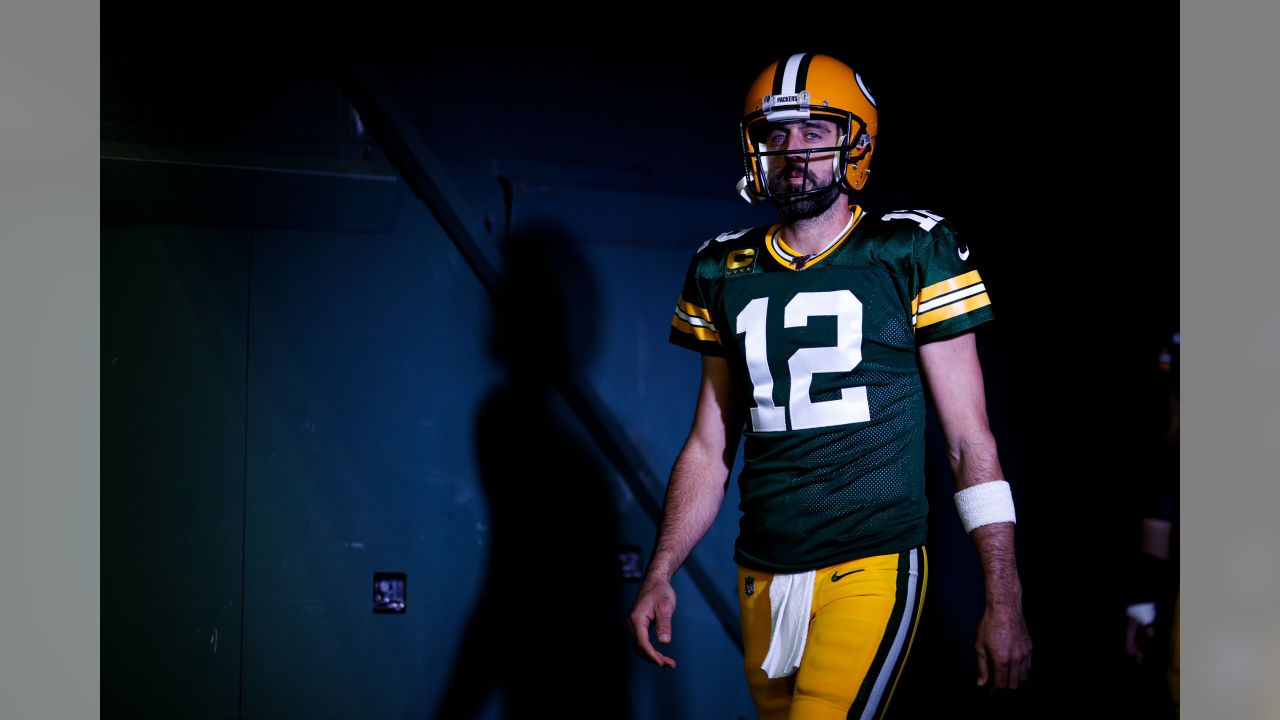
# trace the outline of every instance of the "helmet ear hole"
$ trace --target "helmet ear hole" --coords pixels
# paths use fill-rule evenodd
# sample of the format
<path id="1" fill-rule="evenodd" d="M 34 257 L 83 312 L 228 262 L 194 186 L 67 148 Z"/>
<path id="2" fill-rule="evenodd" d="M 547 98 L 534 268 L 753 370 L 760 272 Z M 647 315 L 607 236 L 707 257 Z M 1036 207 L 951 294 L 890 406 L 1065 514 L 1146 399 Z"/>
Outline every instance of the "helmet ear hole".
<path id="1" fill-rule="evenodd" d="M 857 159 L 856 163 L 851 160 L 846 164 L 846 178 L 849 186 L 854 190 L 861 190 L 867 180 L 870 170 L 869 166 L 874 152 L 873 146 Z"/>

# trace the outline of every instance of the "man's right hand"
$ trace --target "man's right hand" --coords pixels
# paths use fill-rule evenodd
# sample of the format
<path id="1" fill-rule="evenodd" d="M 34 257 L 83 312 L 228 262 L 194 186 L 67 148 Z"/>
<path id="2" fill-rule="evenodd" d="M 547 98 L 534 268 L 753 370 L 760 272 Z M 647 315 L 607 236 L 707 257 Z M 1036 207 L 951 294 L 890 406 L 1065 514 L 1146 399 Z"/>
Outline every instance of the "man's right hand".
<path id="1" fill-rule="evenodd" d="M 671 620 L 676 606 L 676 595 L 670 583 L 664 580 L 646 578 L 639 590 L 630 615 L 630 624 L 638 654 L 649 659 L 660 667 L 676 667 L 676 661 L 659 653 L 650 642 L 649 631 L 651 624 L 656 620 L 658 641 L 664 644 L 670 644 L 672 636 Z"/>

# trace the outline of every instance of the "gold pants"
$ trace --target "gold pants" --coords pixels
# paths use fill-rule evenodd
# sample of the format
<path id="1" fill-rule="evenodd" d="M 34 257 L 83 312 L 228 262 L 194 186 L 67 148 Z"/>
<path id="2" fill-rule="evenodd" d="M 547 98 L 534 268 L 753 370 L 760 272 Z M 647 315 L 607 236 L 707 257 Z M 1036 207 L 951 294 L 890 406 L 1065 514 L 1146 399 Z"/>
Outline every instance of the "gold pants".
<path id="1" fill-rule="evenodd" d="M 738 593 L 745 654 L 745 668 L 748 685 L 761 720 L 812 720 L 822 718 L 878 718 L 883 715 L 897 683 L 914 638 L 927 583 L 927 558 L 923 547 L 901 552 L 857 559 L 816 570 L 807 642 L 799 669 L 791 676 L 771 680 L 761 668 L 769 646 L 771 625 L 769 591 L 772 573 L 738 567 Z"/>

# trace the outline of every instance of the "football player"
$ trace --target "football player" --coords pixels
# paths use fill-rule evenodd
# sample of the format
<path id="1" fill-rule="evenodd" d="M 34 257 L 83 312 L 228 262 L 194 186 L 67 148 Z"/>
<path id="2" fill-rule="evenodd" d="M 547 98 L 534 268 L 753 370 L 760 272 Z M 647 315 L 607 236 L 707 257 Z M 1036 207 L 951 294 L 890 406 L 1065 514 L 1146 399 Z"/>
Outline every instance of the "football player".
<path id="1" fill-rule="evenodd" d="M 702 376 L 692 429 L 673 467 L 654 552 L 629 618 L 638 652 L 660 666 L 677 666 L 649 640 L 652 626 L 660 644 L 671 643 L 676 596 L 670 580 L 717 515 L 740 438 L 746 437 L 739 482 L 742 514 L 734 554 L 748 684 L 761 718 L 877 717 L 884 711 L 909 653 L 927 583 L 924 457 L 925 385 L 936 403 L 957 482 L 956 507 L 982 558 L 987 602 L 976 640 L 978 683 L 1013 689 L 1027 678 L 1032 648 L 1021 610 L 1021 585 L 1014 558 L 1013 502 L 988 425 L 981 372 L 972 330 L 992 318 L 990 298 L 969 254 L 942 217 L 926 210 L 873 210 L 858 203 L 858 191 L 866 184 L 878 132 L 876 102 L 858 73 L 834 57 L 798 53 L 769 66 L 750 87 L 739 129 L 746 173 L 737 188 L 748 202 L 771 202 L 779 213 L 776 224 L 727 232 L 703 243 L 689 264 L 670 327 L 671 342 L 702 354 Z"/>

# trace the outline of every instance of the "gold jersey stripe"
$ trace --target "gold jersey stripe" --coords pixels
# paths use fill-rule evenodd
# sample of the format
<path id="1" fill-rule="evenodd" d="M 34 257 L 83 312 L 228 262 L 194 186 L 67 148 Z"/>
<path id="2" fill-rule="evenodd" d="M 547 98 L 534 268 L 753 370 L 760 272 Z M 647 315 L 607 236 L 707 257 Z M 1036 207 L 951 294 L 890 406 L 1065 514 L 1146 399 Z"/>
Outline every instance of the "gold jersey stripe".
<path id="1" fill-rule="evenodd" d="M 984 292 L 979 294 L 925 313 L 918 318 L 916 325 L 917 329 L 941 322 L 991 304 L 988 293 Z"/>
<path id="2" fill-rule="evenodd" d="M 791 261 L 784 258 L 779 254 L 778 249 L 775 245 L 774 239 L 780 228 L 779 224 L 773 224 L 766 233 L 766 247 L 775 260 L 781 265 L 791 267 Z"/>
<path id="3" fill-rule="evenodd" d="M 708 310 L 688 302 L 681 297 L 678 301 L 678 307 L 687 314 L 691 316 L 700 318 L 711 323 L 711 317 Z"/>
<path id="4" fill-rule="evenodd" d="M 798 269 L 794 267 L 793 259 L 803 255 L 790 248 L 782 239 L 780 233 L 780 225 L 774 224 L 766 234 L 766 246 L 770 253 L 779 264 L 794 271 Z M 853 214 L 846 231 L 823 252 L 807 260 L 802 270 L 816 264 L 840 247 L 853 232 L 864 216 L 864 211 L 859 205 L 853 204 L 849 206 Z M 783 253 L 790 255 L 792 259 L 784 257 Z"/>
<path id="5" fill-rule="evenodd" d="M 673 327 L 687 334 L 692 335 L 699 340 L 709 341 L 719 343 L 719 337 L 718 332 L 706 328 L 694 326 L 685 321 L 678 316 L 673 315 L 672 324 Z"/>
<path id="6" fill-rule="evenodd" d="M 980 282 L 960 290 L 942 295 L 919 305 L 918 312 L 927 312 L 939 307 L 950 304 L 967 297 L 974 296 L 986 291 L 985 283 Z"/>
<path id="7" fill-rule="evenodd" d="M 849 207 L 853 212 L 853 216 L 849 225 L 849 233 L 855 227 L 861 218 L 863 212 L 860 206 L 853 205 Z M 810 264 L 816 262 L 838 246 L 844 239 L 848 237 L 848 233 L 843 233 L 827 250 L 810 260 Z M 779 234 L 776 239 L 779 246 L 784 252 L 794 257 L 802 255 L 788 246 Z"/>
<path id="8" fill-rule="evenodd" d="M 941 295 L 981 282 L 981 279 L 978 272 L 975 270 L 929 286 L 921 291 L 917 299 L 920 304 Z"/>
<path id="9" fill-rule="evenodd" d="M 694 327 L 704 327 L 713 332 L 718 332 L 718 330 L 712 322 L 690 315 L 678 306 L 674 309 L 674 316 Z"/>
<path id="10" fill-rule="evenodd" d="M 860 206 L 854 206 L 854 215 L 848 231 L 842 235 L 840 239 L 825 251 L 811 259 L 806 263 L 806 267 L 816 264 L 840 247 L 843 243 L 853 232 L 863 217 L 863 212 Z M 781 236 L 778 241 L 781 243 Z"/>

